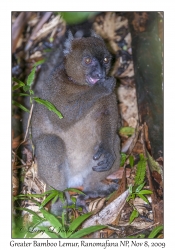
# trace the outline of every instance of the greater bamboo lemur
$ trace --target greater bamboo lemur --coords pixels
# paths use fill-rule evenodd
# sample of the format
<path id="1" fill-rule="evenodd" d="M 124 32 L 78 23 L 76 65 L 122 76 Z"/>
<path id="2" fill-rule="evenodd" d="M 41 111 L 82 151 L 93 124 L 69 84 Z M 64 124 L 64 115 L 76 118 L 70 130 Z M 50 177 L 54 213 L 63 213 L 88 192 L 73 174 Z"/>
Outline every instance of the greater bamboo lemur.
<path id="1" fill-rule="evenodd" d="M 110 68 L 111 56 L 106 48 L 103 40 L 94 33 L 91 37 L 74 38 L 70 31 L 65 44 L 63 63 L 59 66 L 48 76 L 48 71 L 42 70 L 36 85 L 36 89 L 40 98 L 47 100 L 54 104 L 59 111 L 63 114 L 64 118 L 62 119 L 42 105 L 36 103 L 34 107 L 32 118 L 32 135 L 38 167 L 39 176 L 49 185 L 59 190 L 63 190 L 68 187 L 74 187 L 83 186 L 83 192 L 92 197 L 104 196 L 110 193 L 116 189 L 116 184 L 112 184 L 108 185 L 101 182 L 108 175 L 118 169 L 120 161 L 119 146 L 119 140 L 117 134 L 118 114 L 116 97 L 114 90 L 116 83 L 115 78 L 107 76 Z M 57 213 L 56 205 L 54 205 L 53 213 Z"/>

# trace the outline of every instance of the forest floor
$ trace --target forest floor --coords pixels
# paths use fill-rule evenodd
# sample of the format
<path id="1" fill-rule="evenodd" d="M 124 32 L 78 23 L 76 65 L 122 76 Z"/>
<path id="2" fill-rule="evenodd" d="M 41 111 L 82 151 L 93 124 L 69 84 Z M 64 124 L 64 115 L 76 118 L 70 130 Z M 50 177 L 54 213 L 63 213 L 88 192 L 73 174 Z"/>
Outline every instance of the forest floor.
<path id="1" fill-rule="evenodd" d="M 152 237 L 163 238 L 162 226 L 163 224 L 163 157 L 154 160 L 147 151 L 147 145 L 150 145 L 147 124 L 140 124 L 137 102 L 137 93 L 135 81 L 134 67 L 134 63 L 132 55 L 132 37 L 130 31 L 127 17 L 122 13 L 105 12 L 103 13 L 96 13 L 89 19 L 82 22 L 77 21 L 75 16 L 71 17 L 76 23 L 67 24 L 58 13 L 48 12 L 12 12 L 12 63 L 13 93 L 12 134 L 13 176 L 12 180 L 13 186 L 13 196 L 15 197 L 20 194 L 30 194 L 35 193 L 39 194 L 45 192 L 45 184 L 37 177 L 37 167 L 35 162 L 33 153 L 27 149 L 28 137 L 28 131 L 22 131 L 22 114 L 21 110 L 24 109 L 23 98 L 24 90 L 19 86 L 20 81 L 25 83 L 33 68 L 34 64 L 38 63 L 35 74 L 39 73 L 41 67 L 40 63 L 47 55 L 51 50 L 63 42 L 67 30 L 71 29 L 73 33 L 83 32 L 92 29 L 103 38 L 114 59 L 113 61 L 111 73 L 116 78 L 117 82 L 116 94 L 118 98 L 118 106 L 121 119 L 120 123 L 121 127 L 118 132 L 121 140 L 121 166 L 119 170 L 112 175 L 107 177 L 108 182 L 117 179 L 119 184 L 119 189 L 107 200 L 102 198 L 93 200 L 88 200 L 87 203 L 90 212 L 93 212 L 97 216 L 99 212 L 104 212 L 104 222 L 107 228 L 85 237 L 88 238 L 147 238 L 155 227 L 161 227 Z M 147 20 L 147 13 L 144 12 L 139 15 L 135 14 L 135 26 L 143 30 Z M 33 203 L 29 201 L 22 203 L 22 206 L 35 210 Z M 105 221 L 106 214 L 105 209 L 106 206 L 113 211 L 111 217 Z M 94 216 L 93 222 L 89 222 L 88 226 L 93 225 L 99 219 Z M 48 235 L 38 234 L 38 238 L 50 237 Z M 76 219 L 80 214 L 74 211 L 73 215 Z M 162 36 L 163 30 L 162 25 L 160 29 L 160 36 Z M 26 155 L 25 161 L 20 155 Z M 130 193 L 125 194 L 129 187 Z M 140 177 L 141 182 L 137 181 Z M 113 207 L 115 202 L 115 210 Z"/>

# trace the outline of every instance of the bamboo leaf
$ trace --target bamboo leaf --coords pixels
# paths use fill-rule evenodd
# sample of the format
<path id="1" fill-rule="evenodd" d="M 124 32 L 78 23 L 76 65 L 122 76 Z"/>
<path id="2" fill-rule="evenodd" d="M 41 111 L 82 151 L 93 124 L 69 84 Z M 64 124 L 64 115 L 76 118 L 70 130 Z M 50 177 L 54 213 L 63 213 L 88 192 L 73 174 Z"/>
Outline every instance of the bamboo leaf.
<path id="1" fill-rule="evenodd" d="M 40 207 L 40 208 L 44 207 L 47 203 L 55 197 L 55 194 L 53 193 L 51 193 L 42 203 Z"/>
<path id="2" fill-rule="evenodd" d="M 83 192 L 77 189 L 73 188 L 68 188 L 63 191 L 69 191 L 74 192 L 80 194 L 85 194 Z"/>
<path id="3" fill-rule="evenodd" d="M 46 209 L 41 208 L 40 210 L 45 218 L 46 218 L 47 222 L 48 220 L 52 226 L 56 229 L 58 229 L 59 233 L 62 238 L 64 237 L 65 231 L 63 226 L 59 220 L 52 214 L 45 210 Z"/>
<path id="4" fill-rule="evenodd" d="M 43 60 L 39 60 L 38 62 L 35 62 L 33 66 L 35 67 L 44 63 L 45 61 L 45 59 L 41 59 Z"/>
<path id="5" fill-rule="evenodd" d="M 57 115 L 61 120 L 63 118 L 63 114 L 62 116 L 61 112 L 59 112 L 53 104 L 46 100 L 41 99 L 37 97 L 33 97 L 34 98 L 32 99 L 38 103 L 43 105 L 51 111 L 55 113 L 56 115 L 57 113 Z"/>
<path id="6" fill-rule="evenodd" d="M 129 162 L 131 166 L 132 168 L 134 164 L 134 158 L 131 154 L 129 157 Z"/>
<path id="7" fill-rule="evenodd" d="M 126 160 L 127 155 L 125 153 L 121 153 L 120 166 L 123 167 Z"/>
<path id="8" fill-rule="evenodd" d="M 148 204 L 149 204 L 149 202 L 147 198 L 143 195 L 138 193 L 137 196 L 138 196 L 142 199 Z"/>
<path id="9" fill-rule="evenodd" d="M 129 194 L 132 194 L 133 191 L 132 190 L 133 186 L 131 185 L 129 185 Z"/>
<path id="10" fill-rule="evenodd" d="M 53 198 L 52 203 L 53 204 L 58 200 L 59 196 L 58 194 Z"/>
<path id="11" fill-rule="evenodd" d="M 36 67 L 37 66 L 34 66 L 31 72 L 28 76 L 27 81 L 27 86 L 31 86 L 33 82 L 35 77 Z"/>
<path id="12" fill-rule="evenodd" d="M 24 86 L 24 84 L 20 83 L 12 87 L 12 91 L 14 91 Z"/>
<path id="13" fill-rule="evenodd" d="M 23 89 L 26 93 L 28 90 L 29 92 L 30 86 L 25 85 L 24 87 L 23 85 Z"/>
<path id="14" fill-rule="evenodd" d="M 27 112 L 28 112 L 30 111 L 21 104 L 15 101 L 12 101 L 12 104 L 18 107 Z"/>
<path id="15" fill-rule="evenodd" d="M 135 192 L 138 193 L 139 193 L 140 189 L 141 191 L 145 184 L 145 182 L 143 183 L 136 188 Z"/>
<path id="16" fill-rule="evenodd" d="M 135 130 L 135 128 L 131 127 L 122 127 L 121 129 L 120 127 L 119 134 L 125 136 L 130 136 L 134 134 Z"/>
<path id="17" fill-rule="evenodd" d="M 29 94 L 21 93 L 19 93 L 19 96 L 31 96 Z"/>
<path id="18" fill-rule="evenodd" d="M 38 226 L 39 229 L 46 233 L 49 237 L 54 239 L 55 238 L 62 238 L 60 237 L 59 236 L 56 232 L 48 230 L 50 229 L 43 226 Z M 36 238 L 38 238 L 37 235 Z"/>
<path id="19" fill-rule="evenodd" d="M 27 199 L 30 199 L 31 197 L 34 198 L 40 198 L 45 195 L 44 193 L 42 194 L 20 194 L 16 196 L 18 200 L 19 199 L 23 198 Z"/>
<path id="20" fill-rule="evenodd" d="M 99 12 L 76 12 L 72 11 L 70 12 L 61 12 L 61 15 L 65 21 L 69 24 L 76 24 L 86 20 L 87 19 L 97 14 Z"/>
<path id="21" fill-rule="evenodd" d="M 141 185 L 144 181 L 145 176 L 146 172 L 146 160 L 143 155 L 144 154 L 140 154 L 140 159 L 137 165 L 137 169 L 135 179 L 135 185 Z"/>
<path id="22" fill-rule="evenodd" d="M 148 238 L 155 238 L 155 237 L 159 232 L 163 230 L 163 225 L 158 225 L 160 226 L 155 227 L 149 235 Z"/>
<path id="23" fill-rule="evenodd" d="M 34 91 L 30 89 L 29 90 L 30 95 L 33 95 L 34 93 Z"/>
<path id="24" fill-rule="evenodd" d="M 133 220 L 139 216 L 139 213 L 135 208 L 131 214 L 129 221 L 130 225 L 133 221 Z"/>
<path id="25" fill-rule="evenodd" d="M 28 212 L 34 216 L 41 221 L 42 220 L 44 219 L 37 214 L 37 213 L 32 210 L 25 208 L 20 207 L 16 207 L 15 209 L 23 211 L 27 211 Z"/>
<path id="26" fill-rule="evenodd" d="M 137 194 L 133 193 L 129 195 L 127 199 L 128 202 L 130 199 L 134 200 L 136 196 L 136 195 Z"/>
<path id="27" fill-rule="evenodd" d="M 76 232 L 69 237 L 70 238 L 80 238 L 84 236 L 100 230 L 106 228 L 106 226 L 101 225 L 97 225 L 95 226 L 91 226 L 87 228 L 84 228 Z"/>
<path id="28" fill-rule="evenodd" d="M 86 219 L 92 215 L 92 213 L 88 213 L 84 214 L 75 219 L 70 225 L 69 228 L 69 232 L 67 234 L 68 237 L 80 226 L 82 222 L 86 220 Z"/>
<path id="29" fill-rule="evenodd" d="M 18 79 L 14 77 L 12 77 L 13 82 L 19 83 L 17 84 L 23 86 L 25 85 L 25 83 Z M 14 85 L 14 87 L 15 87 L 15 86 Z"/>
<path id="30" fill-rule="evenodd" d="M 141 194 L 151 194 L 154 193 L 150 190 L 142 190 L 138 193 Z"/>

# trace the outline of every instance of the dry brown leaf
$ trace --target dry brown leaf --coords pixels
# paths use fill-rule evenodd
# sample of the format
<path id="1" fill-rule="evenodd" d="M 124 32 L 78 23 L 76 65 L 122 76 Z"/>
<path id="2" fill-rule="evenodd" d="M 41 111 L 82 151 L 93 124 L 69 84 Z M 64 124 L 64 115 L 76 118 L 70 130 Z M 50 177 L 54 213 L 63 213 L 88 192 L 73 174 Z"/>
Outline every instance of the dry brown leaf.
<path id="1" fill-rule="evenodd" d="M 121 40 L 121 36 L 116 33 L 118 32 L 115 32 L 123 27 L 125 27 L 127 30 L 128 24 L 128 20 L 124 17 L 120 16 L 113 12 L 108 12 L 104 15 L 101 15 L 97 17 L 93 25 L 94 30 L 107 41 L 109 42 L 110 48 L 112 48 L 112 49 L 114 53 L 119 50 L 119 48 L 116 42 Z"/>
<path id="2" fill-rule="evenodd" d="M 129 191 L 127 190 L 115 200 L 108 205 L 97 214 L 92 216 L 92 217 L 88 219 L 83 223 L 82 227 L 85 228 L 91 226 L 100 224 L 103 225 L 110 224 L 116 219 L 123 207 L 129 194 Z"/>
<path id="3" fill-rule="evenodd" d="M 134 18 L 132 22 L 132 24 L 134 28 L 134 30 L 138 32 L 142 32 L 145 31 L 148 18 L 148 14 L 145 12 L 140 13 L 134 12 Z"/>
<path id="4" fill-rule="evenodd" d="M 93 212 L 93 214 L 95 214 L 100 211 L 102 207 L 103 207 L 106 200 L 106 198 L 99 198 L 97 199 L 96 199 L 90 202 L 89 205 L 89 212 Z"/>
<path id="5" fill-rule="evenodd" d="M 62 16 L 58 15 L 52 19 L 49 23 L 45 23 L 42 27 L 36 34 L 37 35 L 33 36 L 33 40 L 37 41 L 48 35 L 57 25 L 61 24 L 63 29 L 65 29 L 65 23 L 61 17 Z"/>
<path id="6" fill-rule="evenodd" d="M 26 158 L 26 163 L 27 165 L 31 165 L 33 161 L 33 155 L 31 151 L 25 147 L 24 148 L 22 152 L 22 154 L 26 155 L 27 159 Z"/>
<path id="7" fill-rule="evenodd" d="M 13 170 L 12 183 L 13 196 L 14 196 L 18 195 L 19 187 L 19 179 L 17 173 L 17 171 L 15 170 Z"/>
<path id="8" fill-rule="evenodd" d="M 120 75 L 121 78 L 128 77 L 133 77 L 134 75 L 134 70 L 133 61 L 131 61 L 129 65 L 125 71 Z"/>
<path id="9" fill-rule="evenodd" d="M 16 19 L 12 26 L 12 53 L 14 53 L 17 47 L 18 42 L 21 35 L 25 26 L 25 25 L 30 17 L 31 16 L 31 12 L 21 12 Z"/>
<path id="10" fill-rule="evenodd" d="M 118 179 L 122 179 L 123 174 L 124 170 L 124 167 L 120 167 L 119 169 L 110 175 L 105 178 L 111 180 Z M 127 168 L 126 169 L 126 177 L 129 177 L 130 175 L 130 173 L 131 169 Z"/>
<path id="11" fill-rule="evenodd" d="M 22 140 L 22 135 L 20 135 L 12 139 L 12 148 L 13 150 L 17 148 L 21 142 Z"/>

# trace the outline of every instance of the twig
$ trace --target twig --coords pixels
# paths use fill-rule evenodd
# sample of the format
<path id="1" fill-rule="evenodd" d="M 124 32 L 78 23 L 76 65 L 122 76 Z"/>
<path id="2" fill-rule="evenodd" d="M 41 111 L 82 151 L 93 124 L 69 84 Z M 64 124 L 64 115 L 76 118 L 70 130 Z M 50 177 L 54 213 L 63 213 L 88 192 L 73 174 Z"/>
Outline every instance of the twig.
<path id="1" fill-rule="evenodd" d="M 33 110 L 33 103 L 32 103 L 29 116 L 27 126 L 27 128 L 24 139 L 21 144 L 25 142 L 23 141 L 26 141 L 26 139 L 28 132 L 30 123 Z"/>
<path id="2" fill-rule="evenodd" d="M 23 165 L 28 165 L 17 155 L 16 154 L 12 149 L 12 154 L 18 158 Z"/>
<path id="3" fill-rule="evenodd" d="M 29 116 L 28 120 L 27 127 L 24 139 L 19 145 L 16 150 L 16 152 L 14 156 L 14 157 L 13 168 L 16 160 L 17 154 L 17 152 L 19 148 L 26 140 L 28 133 L 30 123 L 33 110 L 33 103 L 32 103 Z"/>

